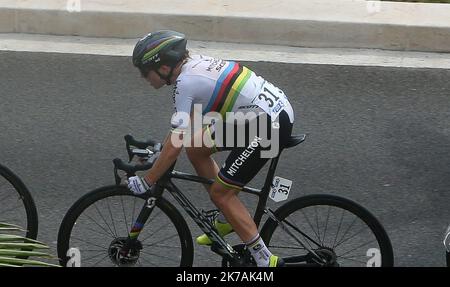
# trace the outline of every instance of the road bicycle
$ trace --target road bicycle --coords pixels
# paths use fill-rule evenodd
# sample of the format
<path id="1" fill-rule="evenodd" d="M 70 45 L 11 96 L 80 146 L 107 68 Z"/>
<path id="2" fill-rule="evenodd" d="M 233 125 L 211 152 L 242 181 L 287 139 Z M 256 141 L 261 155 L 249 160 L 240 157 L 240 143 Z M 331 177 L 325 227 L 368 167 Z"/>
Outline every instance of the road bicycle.
<path id="1" fill-rule="evenodd" d="M 128 164 L 119 159 L 113 159 L 116 184 L 99 188 L 88 193 L 73 204 L 62 221 L 58 235 L 58 255 L 62 266 L 192 266 L 194 261 L 194 247 L 191 232 L 182 213 L 164 196 L 168 192 L 186 213 L 211 240 L 211 250 L 220 256 L 224 267 L 255 266 L 255 263 L 244 244 L 238 244 L 233 246 L 220 236 L 214 226 L 214 220 L 218 214 L 217 210 L 207 211 L 198 209 L 175 184 L 174 180 L 193 182 L 210 185 L 213 180 L 174 170 L 175 162 L 171 167 L 150 191 L 142 195 L 135 195 L 122 183 L 121 173 L 125 172 L 127 177 L 133 176 L 138 172 L 148 170 L 159 155 L 162 145 L 151 140 L 145 141 L 138 141 L 128 134 L 125 139 L 129 160 Z M 270 166 L 262 190 L 245 186 L 241 191 L 259 197 L 253 219 L 259 228 L 261 236 L 270 250 L 283 258 L 287 267 L 315 266 L 320 267 L 355 266 L 393 266 L 394 262 L 391 242 L 382 225 L 370 212 L 360 205 L 348 199 L 334 195 L 320 194 L 303 196 L 287 201 L 274 211 L 266 207 L 267 199 L 288 193 L 291 188 L 284 179 L 275 176 L 276 169 L 281 153 L 270 160 Z M 306 135 L 292 136 L 286 148 L 291 148 L 303 142 Z M 146 159 L 146 164 L 129 164 L 135 156 Z M 73 265 L 73 254 L 68 251 L 79 250 L 78 265 Z M 262 225 L 264 215 L 266 219 Z"/>
<path id="2" fill-rule="evenodd" d="M 2 222 L 14 225 L 24 229 L 21 233 L 15 228 L 11 231 L 18 235 L 32 239 L 36 239 L 38 232 L 38 217 L 35 203 L 28 189 L 21 179 L 8 168 L 5 166 L 0 164 L 0 222 Z"/>

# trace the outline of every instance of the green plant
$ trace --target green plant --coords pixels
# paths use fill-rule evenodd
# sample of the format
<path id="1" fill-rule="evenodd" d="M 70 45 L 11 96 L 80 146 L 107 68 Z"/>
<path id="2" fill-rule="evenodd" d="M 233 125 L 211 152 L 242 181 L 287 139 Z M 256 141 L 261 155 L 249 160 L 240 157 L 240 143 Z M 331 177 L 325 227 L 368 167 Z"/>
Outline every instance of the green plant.
<path id="1" fill-rule="evenodd" d="M 21 236 L 10 234 L 16 232 L 23 232 L 24 230 L 20 227 L 16 225 L 0 222 L 0 267 L 9 267 L 32 266 L 45 266 L 60 267 L 57 265 L 36 260 L 30 259 L 28 258 L 33 257 L 51 259 L 55 259 L 55 257 L 45 252 L 38 250 L 46 250 L 50 248 L 44 243 Z"/>

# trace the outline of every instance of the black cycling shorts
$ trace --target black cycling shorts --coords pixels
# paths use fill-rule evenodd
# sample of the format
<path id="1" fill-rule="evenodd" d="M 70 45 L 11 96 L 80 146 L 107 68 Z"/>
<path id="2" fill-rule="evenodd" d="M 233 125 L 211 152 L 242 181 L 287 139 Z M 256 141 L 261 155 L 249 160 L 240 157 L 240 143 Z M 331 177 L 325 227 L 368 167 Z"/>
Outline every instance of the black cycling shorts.
<path id="1" fill-rule="evenodd" d="M 243 186 L 250 182 L 262 168 L 269 159 L 278 156 L 288 141 L 291 135 L 293 125 L 290 121 L 289 116 L 285 111 L 282 111 L 275 122 L 272 122 L 270 117 L 266 114 L 263 114 L 250 121 L 247 120 L 244 124 L 239 125 L 231 123 L 224 123 L 222 126 L 222 132 L 218 132 L 216 127 L 212 126 L 210 132 L 211 138 L 214 142 L 217 151 L 231 151 L 215 180 L 220 183 L 231 189 L 241 190 Z M 234 125 L 232 129 L 230 133 L 230 125 Z M 229 135 L 234 135 L 231 139 Z"/>

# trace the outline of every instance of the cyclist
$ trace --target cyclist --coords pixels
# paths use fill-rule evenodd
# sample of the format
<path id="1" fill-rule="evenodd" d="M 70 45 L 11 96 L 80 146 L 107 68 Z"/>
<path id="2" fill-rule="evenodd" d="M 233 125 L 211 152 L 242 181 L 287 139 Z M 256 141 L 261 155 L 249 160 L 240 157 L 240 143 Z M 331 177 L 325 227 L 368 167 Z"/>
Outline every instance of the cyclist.
<path id="1" fill-rule="evenodd" d="M 258 266 L 274 267 L 284 265 L 283 260 L 270 252 L 259 235 L 256 225 L 244 204 L 238 198 L 239 190 L 254 177 L 269 159 L 264 153 L 274 148 L 278 151 L 272 157 L 277 155 L 290 138 L 294 117 L 293 110 L 285 94 L 279 89 L 246 67 L 236 62 L 223 60 L 201 55 L 190 55 L 186 47 L 187 40 L 183 34 L 173 31 L 164 30 L 148 34 L 137 42 L 133 52 L 133 64 L 140 70 L 141 74 L 156 90 L 166 85 L 173 85 L 173 100 L 175 111 L 171 121 L 172 127 L 171 131 L 165 139 L 161 153 L 153 166 L 144 177 L 135 176 L 129 178 L 128 183 L 130 190 L 137 194 L 142 194 L 149 190 L 176 160 L 184 144 L 187 155 L 199 176 L 216 179 L 214 183 L 207 189 L 211 199 L 225 217 L 227 223 L 216 221 L 216 227 L 222 237 L 234 230 L 249 249 Z M 192 127 L 196 114 L 205 116 L 214 112 L 217 117 L 206 126 L 192 132 Z M 215 152 L 224 150 L 231 151 L 221 169 L 211 156 Z M 212 241 L 204 235 L 196 239 L 199 244 L 206 244 Z M 239 120 L 232 116 L 240 111 L 246 120 Z M 244 137 L 240 136 L 238 127 L 244 129 Z M 233 128 L 231 134 L 228 133 L 229 127 Z M 199 139 L 201 144 L 196 146 Z"/>

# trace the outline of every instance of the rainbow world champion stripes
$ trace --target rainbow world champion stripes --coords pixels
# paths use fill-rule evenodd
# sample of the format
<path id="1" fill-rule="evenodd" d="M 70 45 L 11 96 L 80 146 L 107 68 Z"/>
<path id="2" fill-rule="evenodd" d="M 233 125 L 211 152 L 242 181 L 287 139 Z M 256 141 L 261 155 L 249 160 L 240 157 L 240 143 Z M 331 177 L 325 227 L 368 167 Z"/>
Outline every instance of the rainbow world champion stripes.
<path id="1" fill-rule="evenodd" d="M 151 44 L 147 49 L 152 49 L 144 55 L 142 59 L 143 62 L 147 62 L 146 61 L 154 56 L 165 47 L 172 42 L 177 40 L 181 38 L 177 36 L 170 36 L 172 37 L 168 37 L 160 39 L 152 43 Z"/>
<path id="2" fill-rule="evenodd" d="M 226 118 L 226 113 L 231 111 L 240 93 L 251 75 L 251 71 L 247 68 L 242 66 L 235 62 L 230 62 L 227 67 L 220 76 L 217 82 L 211 98 L 207 106 L 203 111 L 203 114 L 213 111 L 215 112 L 219 112 L 224 119 Z"/>

